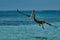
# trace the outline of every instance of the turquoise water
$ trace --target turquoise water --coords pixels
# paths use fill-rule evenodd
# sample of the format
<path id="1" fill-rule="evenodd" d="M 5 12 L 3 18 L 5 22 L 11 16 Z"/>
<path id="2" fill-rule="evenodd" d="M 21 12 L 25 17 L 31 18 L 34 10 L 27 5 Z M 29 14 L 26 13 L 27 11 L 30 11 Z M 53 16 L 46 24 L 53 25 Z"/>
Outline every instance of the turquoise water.
<path id="1" fill-rule="evenodd" d="M 44 24 L 45 29 L 44 30 L 40 27 L 42 26 L 39 26 L 39 25 L 35 23 L 33 19 L 27 17 L 20 14 L 16 11 L 0 11 L 0 40 L 60 40 L 60 12 L 58 11 L 54 12 L 56 11 L 52 12 L 54 11 L 50 12 L 52 11 L 48 12 L 38 11 L 36 13 L 36 18 L 39 20 L 45 20 L 50 23 L 58 27 L 56 28 L 55 28 L 51 26 Z M 31 14 L 31 11 L 22 11 L 26 14 Z"/>

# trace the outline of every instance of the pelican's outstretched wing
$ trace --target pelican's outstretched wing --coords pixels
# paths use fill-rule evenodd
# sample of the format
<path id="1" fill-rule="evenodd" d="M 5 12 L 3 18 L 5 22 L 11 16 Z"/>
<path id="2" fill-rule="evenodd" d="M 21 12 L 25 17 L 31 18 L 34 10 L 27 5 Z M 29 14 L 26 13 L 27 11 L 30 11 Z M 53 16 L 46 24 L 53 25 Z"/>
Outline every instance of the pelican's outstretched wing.
<path id="1" fill-rule="evenodd" d="M 46 24 L 50 25 L 48 26 L 54 26 L 52 27 L 57 28 L 57 26 L 51 24 L 46 22 Z"/>
<path id="2" fill-rule="evenodd" d="M 29 17 L 31 17 L 31 15 L 25 14 L 21 11 L 20 12 L 17 8 L 17 12 L 18 12 L 23 15 Z"/>

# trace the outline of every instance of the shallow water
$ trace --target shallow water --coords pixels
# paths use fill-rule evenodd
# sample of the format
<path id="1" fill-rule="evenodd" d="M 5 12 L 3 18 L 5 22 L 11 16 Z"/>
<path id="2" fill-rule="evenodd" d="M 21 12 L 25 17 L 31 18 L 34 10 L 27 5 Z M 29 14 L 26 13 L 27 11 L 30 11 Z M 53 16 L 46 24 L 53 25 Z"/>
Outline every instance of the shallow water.
<path id="1" fill-rule="evenodd" d="M 38 16 L 37 17 L 40 20 L 41 19 L 41 20 L 46 20 L 48 22 L 58 27 L 57 28 L 54 28 L 53 26 L 51 26 L 44 24 L 45 29 L 43 30 L 42 27 L 35 23 L 33 20 L 34 20 L 19 14 L 18 12 L 15 11 L 13 12 L 13 11 L 11 12 L 11 11 L 8 11 L 8 12 L 0 12 L 0 15 L 2 15 L 2 16 L 0 16 L 0 40 L 60 40 L 60 15 L 59 14 L 60 12 L 54 12 L 54 13 L 53 12 L 39 12 L 37 13 Z M 25 12 L 30 14 L 31 12 Z M 48 15 L 46 15 L 46 13 L 49 13 Z M 54 15 L 54 13 L 56 14 Z M 39 15 L 41 15 L 41 17 Z M 47 16 L 49 16 L 48 18 Z M 9 15 L 11 15 L 9 16 Z M 45 15 L 43 16 L 43 15 Z M 44 14 L 45 13 L 45 14 Z M 52 13 L 52 14 L 51 14 Z M 49 14 L 50 14 L 50 15 Z"/>

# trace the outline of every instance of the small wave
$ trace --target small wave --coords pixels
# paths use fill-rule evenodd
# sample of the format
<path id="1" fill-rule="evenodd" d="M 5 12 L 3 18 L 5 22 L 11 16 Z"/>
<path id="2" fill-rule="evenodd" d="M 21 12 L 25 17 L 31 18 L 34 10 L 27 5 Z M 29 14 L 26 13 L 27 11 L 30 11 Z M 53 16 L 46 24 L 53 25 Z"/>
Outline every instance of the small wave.
<path id="1" fill-rule="evenodd" d="M 9 20 L 11 21 L 7 20 L 1 20 L 0 23 L 0 25 L 31 25 L 36 23 L 33 21 L 22 21 L 14 20 L 16 21 Z M 60 20 L 56 19 L 57 20 L 46 19 L 47 22 L 60 22 Z"/>
<path id="2" fill-rule="evenodd" d="M 0 25 L 27 25 L 36 24 L 32 21 L 2 21 L 1 23 L 0 21 Z"/>

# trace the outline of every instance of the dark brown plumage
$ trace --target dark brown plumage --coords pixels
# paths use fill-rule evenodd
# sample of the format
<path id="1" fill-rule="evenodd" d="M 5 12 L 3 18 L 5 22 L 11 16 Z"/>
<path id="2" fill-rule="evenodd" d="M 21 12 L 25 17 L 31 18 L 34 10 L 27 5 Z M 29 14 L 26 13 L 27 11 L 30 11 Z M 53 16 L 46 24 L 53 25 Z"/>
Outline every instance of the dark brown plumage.
<path id="1" fill-rule="evenodd" d="M 57 27 L 45 21 L 37 20 L 35 17 L 35 10 L 32 11 L 32 16 L 27 14 L 25 14 L 17 9 L 17 12 L 21 13 L 23 15 L 28 17 L 32 17 L 37 24 L 39 24 L 40 27 L 42 24 L 42 29 L 44 29 L 43 23 L 44 24 L 48 24 L 50 26 L 54 26 L 56 29 Z"/>
<path id="2" fill-rule="evenodd" d="M 46 24 L 50 26 L 54 26 L 56 29 L 57 27 L 45 21 L 41 21 L 36 19 L 35 16 L 35 10 L 33 10 L 32 13 L 33 18 L 36 23 L 40 25 L 38 26 L 42 25 L 43 30 L 44 28 L 43 24 Z"/>

